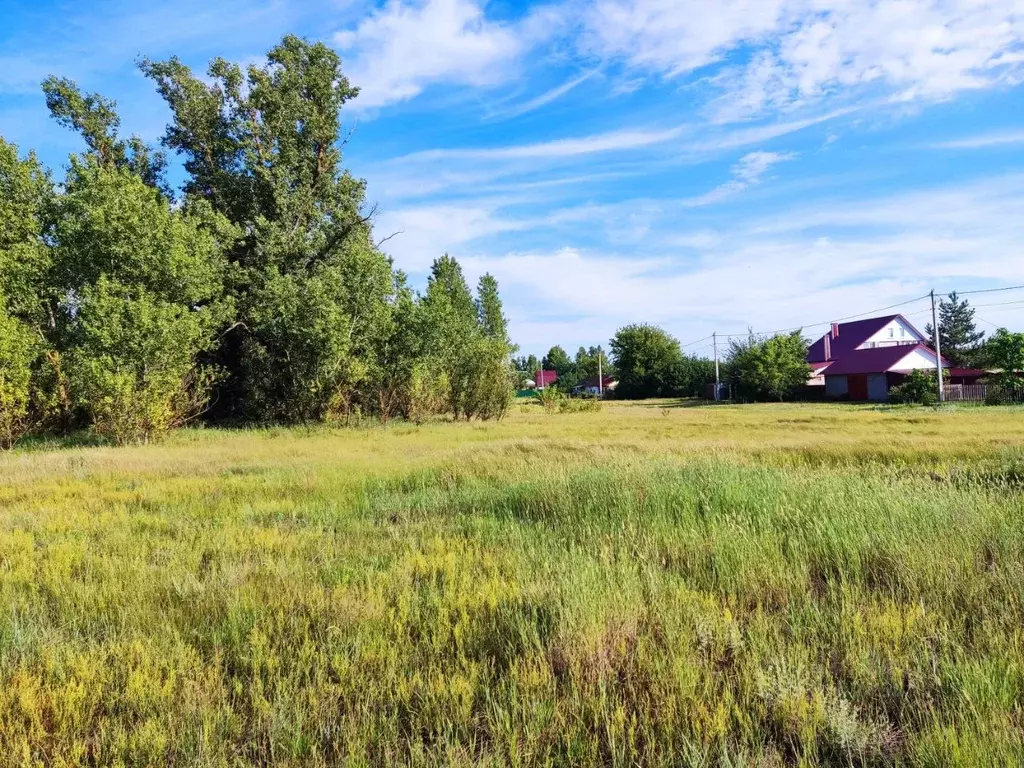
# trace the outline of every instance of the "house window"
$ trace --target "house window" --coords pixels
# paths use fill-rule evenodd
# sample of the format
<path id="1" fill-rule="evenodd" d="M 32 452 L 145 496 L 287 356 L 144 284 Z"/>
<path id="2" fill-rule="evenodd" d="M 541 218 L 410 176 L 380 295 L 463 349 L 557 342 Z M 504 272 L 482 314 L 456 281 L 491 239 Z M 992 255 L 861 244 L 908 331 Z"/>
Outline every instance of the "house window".
<path id="1" fill-rule="evenodd" d="M 900 334 L 901 338 L 904 338 L 906 334 L 905 331 L 905 327 L 904 329 L 901 325 L 900 330 Z"/>
<path id="2" fill-rule="evenodd" d="M 890 339 L 894 338 L 894 329 L 890 327 L 889 330 L 889 337 Z"/>

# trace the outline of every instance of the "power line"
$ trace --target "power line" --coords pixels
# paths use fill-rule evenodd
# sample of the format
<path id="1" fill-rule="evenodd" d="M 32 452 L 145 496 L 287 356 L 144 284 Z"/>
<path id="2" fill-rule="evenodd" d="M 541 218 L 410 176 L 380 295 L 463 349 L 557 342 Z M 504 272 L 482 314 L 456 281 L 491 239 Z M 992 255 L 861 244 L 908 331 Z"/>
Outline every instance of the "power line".
<path id="1" fill-rule="evenodd" d="M 695 344 L 712 339 L 713 334 L 707 336 L 697 340 L 684 344 L 680 345 L 680 348 L 686 348 Z"/>
<path id="2" fill-rule="evenodd" d="M 1015 300 L 1017 301 L 1002 302 L 986 304 L 974 305 L 971 307 L 975 309 L 977 308 L 996 307 L 1013 305 L 1018 304 L 1024 304 L 1024 300 Z"/>
<path id="3" fill-rule="evenodd" d="M 755 332 L 755 335 L 769 336 L 822 326 L 830 325 L 833 323 L 838 323 L 893 309 L 911 304 L 929 298 L 930 294 L 926 294 L 922 296 L 884 307 L 828 321 L 806 324 L 789 328 L 765 332 Z M 749 330 L 747 333 L 727 334 L 717 334 L 720 336 L 729 338 L 740 337 L 744 337 L 750 335 Z"/>
<path id="4" fill-rule="evenodd" d="M 743 333 L 724 333 L 713 334 L 680 346 L 684 349 L 716 337 L 724 339 L 741 338 L 751 335 L 758 336 L 771 336 L 840 323 L 861 318 L 916 303 L 930 298 L 931 293 L 879 308 L 839 318 L 764 332 L 749 330 Z M 954 291 L 958 296 L 962 296 L 1020 290 L 1024 290 L 1024 285 L 1018 285 L 999 288 L 983 289 L 968 291 Z M 977 305 L 973 308 L 1007 306 L 1018 304 L 1024 304 L 1024 300 Z M 930 308 L 905 315 L 909 317 L 913 317 L 930 312 Z M 702 351 L 712 345 L 704 345 L 693 352 Z M 984 319 L 978 318 L 989 325 L 1000 327 Z"/>
<path id="5" fill-rule="evenodd" d="M 1000 288 L 984 289 L 968 291 L 956 291 L 957 296 L 990 293 L 1024 289 L 1024 285 L 1023 285 Z"/>

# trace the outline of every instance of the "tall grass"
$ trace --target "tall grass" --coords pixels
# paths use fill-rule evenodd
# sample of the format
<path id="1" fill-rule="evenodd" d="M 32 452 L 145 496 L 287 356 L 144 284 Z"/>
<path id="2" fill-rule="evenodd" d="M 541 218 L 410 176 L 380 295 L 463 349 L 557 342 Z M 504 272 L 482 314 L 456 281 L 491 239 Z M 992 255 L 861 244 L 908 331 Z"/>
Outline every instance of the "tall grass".
<path id="1" fill-rule="evenodd" d="M 1014 765 L 1024 760 L 1024 525 L 1022 411 L 973 409 L 950 413 L 799 406 L 691 409 L 664 403 L 577 414 L 516 414 L 500 425 L 395 425 L 386 429 L 182 433 L 161 446 L 26 451 L 0 459 L 0 765 L 382 765 Z"/>

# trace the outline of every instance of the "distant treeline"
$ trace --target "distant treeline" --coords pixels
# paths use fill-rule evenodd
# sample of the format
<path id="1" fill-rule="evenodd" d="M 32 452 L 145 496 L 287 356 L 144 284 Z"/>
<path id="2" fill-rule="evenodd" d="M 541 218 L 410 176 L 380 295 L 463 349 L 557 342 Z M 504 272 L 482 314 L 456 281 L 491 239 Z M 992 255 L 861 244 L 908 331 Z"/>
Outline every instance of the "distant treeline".
<path id="1" fill-rule="evenodd" d="M 716 374 L 714 361 L 705 356 L 686 355 L 678 340 L 659 327 L 648 324 L 632 324 L 619 329 L 610 342 L 610 360 L 600 347 L 580 348 L 573 359 L 559 346 L 552 347 L 540 361 L 532 355 L 514 359 L 521 379 L 531 375 L 539 366 L 557 372 L 559 389 L 567 390 L 596 373 L 598 356 L 603 360 L 603 373 L 613 375 L 619 382 L 612 396 L 624 399 L 641 399 L 655 397 L 704 397 L 712 394 Z M 729 396 L 740 401 L 777 401 L 807 397 L 810 367 L 807 363 L 808 341 L 799 329 L 791 332 L 762 335 L 751 332 L 742 337 L 728 336 L 729 342 L 719 348 L 718 379 L 728 387 Z M 939 335 L 942 354 L 951 367 L 983 369 L 990 372 L 983 380 L 994 387 L 993 401 L 1002 402 L 1004 392 L 1019 388 L 1024 365 L 1024 334 L 999 328 L 988 337 L 976 327 L 974 308 L 954 291 L 938 305 Z M 908 386 L 894 391 L 894 400 L 920 402 L 939 398 L 936 379 L 921 373 Z M 932 338 L 932 324 L 926 325 L 926 337 Z M 935 391 L 931 396 L 924 392 L 933 386 Z"/>
<path id="2" fill-rule="evenodd" d="M 0 139 L 0 444 L 10 446 L 24 434 L 88 428 L 117 442 L 142 439 L 199 417 L 222 422 L 305 422 L 364 414 L 417 420 L 443 411 L 462 418 L 502 416 L 511 394 L 510 346 L 496 280 L 484 275 L 473 296 L 455 259 L 445 256 L 435 261 L 425 293 L 417 296 L 375 241 L 363 183 L 342 167 L 339 112 L 356 94 L 331 48 L 288 36 L 268 54 L 266 65 L 242 67 L 217 58 L 200 78 L 177 59 L 139 64 L 171 109 L 173 117 L 158 151 L 136 137 L 122 138 L 114 103 L 96 94 L 83 94 L 72 81 L 51 77 L 42 84 L 53 119 L 82 135 L 87 150 L 72 157 L 59 184 L 37 158 Z M 179 155 L 186 178 L 180 190 L 167 184 L 165 149 Z"/>
<path id="3" fill-rule="evenodd" d="M 614 377 L 618 384 L 611 396 L 621 399 L 641 399 L 661 397 L 705 397 L 710 395 L 715 381 L 715 361 L 707 357 L 686 355 L 678 340 L 659 327 L 648 324 L 634 324 L 620 328 L 610 342 L 610 358 L 600 347 L 580 348 L 574 358 L 570 358 L 561 346 L 552 347 L 540 361 L 532 355 L 514 359 L 521 378 L 526 378 L 540 367 L 557 372 L 559 389 L 567 390 L 597 374 L 597 359 L 601 356 L 603 373 Z M 755 335 L 733 341 L 723 349 L 719 369 L 719 381 L 728 384 L 734 396 L 748 400 L 779 400 L 794 396 L 807 383 L 809 368 L 805 361 L 808 345 L 801 332 L 760 338 Z"/>

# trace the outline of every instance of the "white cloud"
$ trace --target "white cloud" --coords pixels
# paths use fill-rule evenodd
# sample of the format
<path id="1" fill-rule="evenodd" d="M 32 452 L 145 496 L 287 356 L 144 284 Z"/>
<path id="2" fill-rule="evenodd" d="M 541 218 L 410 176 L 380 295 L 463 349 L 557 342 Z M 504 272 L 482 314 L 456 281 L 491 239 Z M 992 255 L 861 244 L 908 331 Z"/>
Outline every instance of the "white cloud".
<path id="1" fill-rule="evenodd" d="M 510 108 L 496 112 L 496 116 L 505 118 L 517 116 L 530 112 L 554 102 L 597 74 L 600 70 L 595 68 L 587 71 L 527 101 Z"/>
<path id="2" fill-rule="evenodd" d="M 665 221 L 656 223 L 645 240 L 647 256 L 638 259 L 632 252 L 565 247 L 552 250 L 497 254 L 478 248 L 465 257 L 474 272 L 490 271 L 499 279 L 512 322 L 512 335 L 525 349 L 560 342 L 563 346 L 603 341 L 621 324 L 647 321 L 661 324 L 684 341 L 716 331 L 741 332 L 750 325 L 759 332 L 804 325 L 808 336 L 816 330 L 812 325 L 890 305 L 928 292 L 1024 283 L 1024 264 L 1018 257 L 1019 242 L 1024 238 L 1024 219 L 1011 214 L 1024 208 L 1024 176 L 1012 176 L 957 186 L 893 195 L 884 199 L 836 200 L 789 208 L 782 227 L 764 227 L 765 219 L 739 219 L 717 229 L 697 228 L 690 237 L 678 226 L 662 241 Z M 1019 325 L 1024 317 L 996 307 L 986 309 L 985 321 Z M 556 338 L 539 318 L 554 316 L 581 335 Z M 677 253 L 680 245 L 692 251 L 682 258 Z"/>
<path id="3" fill-rule="evenodd" d="M 946 149 L 975 149 L 1011 145 L 1024 144 L 1024 130 L 1015 132 L 993 133 L 940 142 L 930 145 L 931 148 Z"/>
<path id="4" fill-rule="evenodd" d="M 385 251 L 394 257 L 397 268 L 416 273 L 426 272 L 433 260 L 448 252 L 460 256 L 464 245 L 482 238 L 525 228 L 528 222 L 496 215 L 501 202 L 479 201 L 473 204 L 441 204 L 410 207 L 384 212 L 377 217 L 373 228 L 379 238 L 398 233 L 383 246 Z"/>
<path id="5" fill-rule="evenodd" d="M 665 143 L 679 137 L 689 130 L 688 125 L 663 129 L 627 129 L 583 136 L 566 138 L 536 143 L 484 148 L 468 148 L 428 150 L 407 155 L 400 160 L 427 160 L 460 159 L 480 160 L 495 159 L 539 159 L 572 157 L 606 152 L 639 149 Z"/>
<path id="6" fill-rule="evenodd" d="M 761 182 L 764 175 L 776 164 L 793 159 L 795 155 L 788 153 L 781 153 L 758 151 L 743 156 L 732 168 L 732 179 L 722 184 L 711 191 L 700 196 L 683 201 L 683 206 L 688 208 L 697 207 L 718 203 L 743 191 L 748 188 Z"/>
<path id="7" fill-rule="evenodd" d="M 383 8 L 363 20 L 353 29 L 335 34 L 335 42 L 346 61 L 346 70 L 352 83 L 362 88 L 360 98 L 354 103 L 359 108 L 378 107 L 414 98 L 432 83 L 449 83 L 478 86 L 487 86 L 506 81 L 510 75 L 510 67 L 524 49 L 524 39 L 512 29 L 486 19 L 482 7 L 474 0 L 425 0 L 411 4 L 396 0 L 390 0 Z"/>
<path id="8" fill-rule="evenodd" d="M 729 65 L 713 79 L 726 93 L 715 105 L 715 116 L 722 121 L 742 119 L 774 110 L 801 107 L 830 96 L 850 97 L 862 89 L 876 88 L 899 100 L 946 98 L 960 91 L 1016 82 L 1021 72 L 1024 44 L 1024 19 L 1019 0 L 725 0 L 717 0 L 712 11 L 703 0 L 601 0 L 586 18 L 588 49 L 625 62 L 629 67 L 672 78 L 729 58 Z"/>
<path id="9" fill-rule="evenodd" d="M 786 3 L 782 0 L 718 0 L 711 6 L 704 0 L 602 0 L 594 5 L 584 20 L 585 30 L 583 43 L 586 48 L 603 56 L 621 58 L 634 67 L 673 77 L 690 72 L 718 60 L 730 49 L 743 42 L 760 40 L 780 27 Z"/>

